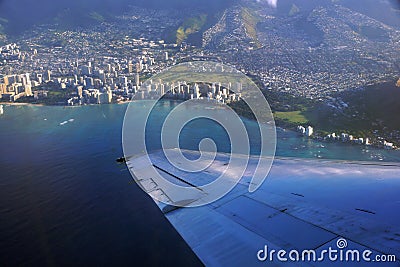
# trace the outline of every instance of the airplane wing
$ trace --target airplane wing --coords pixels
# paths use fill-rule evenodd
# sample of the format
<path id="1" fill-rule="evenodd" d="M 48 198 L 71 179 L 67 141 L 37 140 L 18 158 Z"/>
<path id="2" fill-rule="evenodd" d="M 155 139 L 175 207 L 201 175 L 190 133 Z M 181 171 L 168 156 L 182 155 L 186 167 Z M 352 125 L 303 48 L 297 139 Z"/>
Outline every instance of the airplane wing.
<path id="1" fill-rule="evenodd" d="M 170 206 L 156 201 L 159 208 L 206 266 L 369 266 L 400 266 L 400 164 L 380 163 L 284 158 L 276 158 L 267 179 L 257 191 L 250 193 L 248 189 L 252 174 L 257 165 L 257 158 L 251 158 L 245 174 L 235 188 L 221 199 L 208 205 L 194 208 L 182 208 Z M 159 151 L 149 155 L 153 164 L 165 178 L 183 185 L 197 186 L 219 175 L 229 158 L 227 154 L 219 153 L 212 165 L 204 172 L 196 174 L 184 172 L 172 166 L 165 158 L 163 152 Z M 174 196 L 167 196 L 151 178 L 144 175 L 140 180 L 141 187 L 148 192 L 157 192 L 163 198 L 167 199 Z M 142 157 L 130 158 L 126 163 L 129 169 L 141 169 L 145 175 L 147 167 L 151 168 Z M 189 158 L 197 153 L 193 151 L 183 151 Z M 369 250 L 371 254 L 364 259 L 362 253 Z M 337 250 L 330 259 L 328 254 L 330 250 Z"/>

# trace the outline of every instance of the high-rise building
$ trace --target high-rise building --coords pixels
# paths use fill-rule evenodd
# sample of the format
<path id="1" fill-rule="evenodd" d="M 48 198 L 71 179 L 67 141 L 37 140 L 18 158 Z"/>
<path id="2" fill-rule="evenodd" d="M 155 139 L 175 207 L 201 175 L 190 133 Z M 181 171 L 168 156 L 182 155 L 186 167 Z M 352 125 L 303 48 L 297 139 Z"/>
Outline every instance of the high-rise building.
<path id="1" fill-rule="evenodd" d="M 127 77 L 123 76 L 124 77 L 120 77 L 120 82 L 123 87 L 127 87 L 128 85 L 128 81 Z"/>
<path id="2" fill-rule="evenodd" d="M 311 137 L 313 135 L 314 131 L 313 127 L 309 126 L 308 126 L 306 130 L 306 136 Z"/>
<path id="3" fill-rule="evenodd" d="M 82 98 L 83 94 L 83 86 L 77 86 L 77 93 L 79 98 Z"/>
<path id="4" fill-rule="evenodd" d="M 297 129 L 300 133 L 304 135 L 306 132 L 306 131 L 305 127 L 301 126 L 298 126 Z"/>
<path id="5" fill-rule="evenodd" d="M 102 82 L 105 82 L 106 80 L 106 76 L 104 70 L 100 69 L 97 71 L 97 75 Z"/>
<path id="6" fill-rule="evenodd" d="M 37 72 L 36 77 L 37 82 L 41 84 L 42 82 L 43 84 L 43 75 L 42 74 L 38 74 Z"/>
<path id="7" fill-rule="evenodd" d="M 341 136 L 341 140 L 344 142 L 348 141 L 349 137 L 349 135 L 345 133 L 342 133 Z"/>
<path id="8" fill-rule="evenodd" d="M 8 76 L 4 76 L 3 79 L 3 81 L 6 87 L 7 86 L 11 83 L 9 83 L 9 79 Z"/>
<path id="9" fill-rule="evenodd" d="M 134 67 L 135 66 L 131 63 L 129 63 L 128 66 L 128 73 L 133 73 Z"/>
<path id="10" fill-rule="evenodd" d="M 140 85 L 140 76 L 138 72 L 135 74 L 135 83 L 136 87 L 139 87 Z"/>
<path id="11" fill-rule="evenodd" d="M 30 75 L 31 74 L 27 73 L 20 76 L 23 76 L 21 77 L 21 81 L 23 85 L 31 85 Z"/>
<path id="12" fill-rule="evenodd" d="M 112 99 L 112 94 L 110 90 L 105 93 L 101 93 L 97 95 L 98 99 L 97 97 L 97 103 L 100 104 L 107 104 L 111 103 Z"/>
<path id="13" fill-rule="evenodd" d="M 144 62 L 140 61 L 136 64 L 136 72 L 138 72 L 138 73 L 142 71 L 143 69 L 143 63 Z"/>
<path id="14" fill-rule="evenodd" d="M 4 76 L 3 81 L 4 79 L 4 82 L 6 85 L 7 86 L 11 85 L 17 82 L 17 80 L 16 75 L 6 75 L 8 76 Z"/>
<path id="15" fill-rule="evenodd" d="M 7 93 L 7 88 L 6 84 L 2 83 L 0 83 L 0 94 L 4 94 Z"/>
<path id="16" fill-rule="evenodd" d="M 162 84 L 160 86 L 160 94 L 162 97 L 165 93 L 165 86 L 166 85 Z"/>
<path id="17" fill-rule="evenodd" d="M 92 77 L 89 77 L 85 78 L 85 83 L 87 88 L 90 88 L 94 86 L 94 82 Z"/>
<path id="18" fill-rule="evenodd" d="M 47 70 L 44 75 L 45 79 L 45 81 L 51 81 L 51 71 L 49 70 Z"/>
<path id="19" fill-rule="evenodd" d="M 25 86 L 24 84 L 25 95 L 28 96 L 33 96 L 33 95 L 32 91 L 31 86 L 30 84 L 26 84 Z"/>
<path id="20" fill-rule="evenodd" d="M 225 99 L 226 97 L 227 99 L 228 91 L 225 87 L 222 91 L 222 93 Z"/>
<path id="21" fill-rule="evenodd" d="M 15 95 L 19 95 L 20 95 L 20 94 L 25 92 L 25 87 L 21 84 L 15 84 L 14 89 Z M 18 96 L 19 99 L 20 96 Z"/>

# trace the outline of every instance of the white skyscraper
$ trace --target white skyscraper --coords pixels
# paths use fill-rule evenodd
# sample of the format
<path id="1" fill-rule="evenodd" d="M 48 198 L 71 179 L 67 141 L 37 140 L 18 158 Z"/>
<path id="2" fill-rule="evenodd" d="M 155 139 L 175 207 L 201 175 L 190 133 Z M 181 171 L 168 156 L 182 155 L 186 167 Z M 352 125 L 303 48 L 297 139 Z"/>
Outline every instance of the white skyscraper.
<path id="1" fill-rule="evenodd" d="M 160 94 L 161 96 L 165 94 L 165 88 L 164 84 L 161 84 L 160 87 Z"/>
<path id="2" fill-rule="evenodd" d="M 44 76 L 45 76 L 45 81 L 50 81 L 51 79 L 51 71 L 49 70 L 47 70 Z"/>
<path id="3" fill-rule="evenodd" d="M 128 83 L 128 81 L 127 77 L 124 76 L 120 78 L 120 83 L 125 87 L 127 87 Z"/>
<path id="4" fill-rule="evenodd" d="M 306 130 L 306 136 L 308 136 L 309 137 L 313 135 L 314 131 L 313 127 L 309 126 L 308 126 Z"/>
<path id="5" fill-rule="evenodd" d="M 25 85 L 24 86 L 25 95 L 27 96 L 33 96 L 32 89 L 31 90 L 31 86 L 30 84 L 27 84 Z"/>
<path id="6" fill-rule="evenodd" d="M 24 74 L 22 76 L 22 84 L 25 85 L 31 85 L 30 74 L 28 73 Z"/>
<path id="7" fill-rule="evenodd" d="M 138 88 L 140 85 L 140 77 L 139 73 L 136 73 L 135 76 L 135 84 Z"/>

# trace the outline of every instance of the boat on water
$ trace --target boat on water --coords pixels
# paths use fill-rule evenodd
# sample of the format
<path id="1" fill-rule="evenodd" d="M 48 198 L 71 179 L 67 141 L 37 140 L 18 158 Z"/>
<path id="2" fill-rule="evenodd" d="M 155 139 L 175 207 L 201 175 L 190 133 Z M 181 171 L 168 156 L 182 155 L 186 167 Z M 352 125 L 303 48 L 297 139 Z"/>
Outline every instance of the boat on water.
<path id="1" fill-rule="evenodd" d="M 4 113 L 4 109 L 3 105 L 0 105 L 0 115 L 3 115 Z"/>

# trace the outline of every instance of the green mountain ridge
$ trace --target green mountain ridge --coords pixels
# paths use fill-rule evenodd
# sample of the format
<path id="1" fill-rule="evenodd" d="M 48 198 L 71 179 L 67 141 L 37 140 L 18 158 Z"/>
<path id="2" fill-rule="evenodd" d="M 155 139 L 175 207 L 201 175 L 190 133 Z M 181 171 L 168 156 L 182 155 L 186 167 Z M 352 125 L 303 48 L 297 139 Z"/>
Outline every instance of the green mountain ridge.
<path id="1" fill-rule="evenodd" d="M 156 10 L 169 9 L 182 10 L 182 19 L 195 17 L 199 14 L 207 14 L 208 17 L 212 17 L 218 12 L 230 6 L 235 0 L 221 0 L 217 1 L 209 0 L 193 0 L 189 1 L 183 0 L 170 0 L 166 1 L 162 0 L 73 0 L 69 1 L 65 0 L 54 1 L 48 0 L 39 0 L 35 1 L 27 0 L 0 0 L 0 19 L 0 24 L 3 28 L 3 32 L 10 36 L 18 36 L 23 32 L 31 29 L 33 25 L 44 24 L 58 24 L 61 28 L 78 27 L 83 27 L 109 19 L 124 12 L 130 6 L 137 6 L 141 8 L 148 8 Z M 196 22 L 192 27 L 189 25 L 190 32 L 198 30 L 200 24 Z M 193 13 L 189 12 L 193 9 Z"/>
<path id="2" fill-rule="evenodd" d="M 201 14 L 201 15 L 194 17 L 190 17 L 185 20 L 182 26 L 179 27 L 176 32 L 176 42 L 177 44 L 181 44 L 182 42 L 187 40 L 190 35 L 197 33 L 203 28 L 206 23 L 208 18 L 208 14 Z"/>

